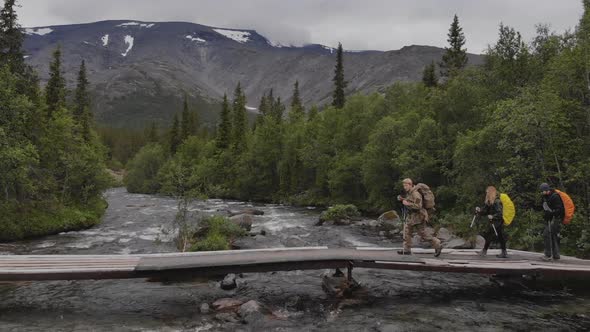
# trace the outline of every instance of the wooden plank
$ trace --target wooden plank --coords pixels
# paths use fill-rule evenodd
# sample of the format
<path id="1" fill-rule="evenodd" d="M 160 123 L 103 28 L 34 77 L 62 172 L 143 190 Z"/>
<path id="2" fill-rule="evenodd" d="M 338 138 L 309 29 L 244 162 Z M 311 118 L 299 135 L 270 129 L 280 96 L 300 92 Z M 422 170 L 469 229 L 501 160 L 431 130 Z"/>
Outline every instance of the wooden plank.
<path id="1" fill-rule="evenodd" d="M 186 276 L 207 276 L 229 273 L 283 271 L 345 267 L 352 262 L 355 268 L 376 268 L 380 269 L 489 274 L 549 274 L 557 276 L 590 276 L 590 261 L 575 259 L 563 256 L 561 261 L 548 262 L 537 260 L 543 254 L 511 251 L 509 259 L 483 258 L 476 255 L 477 250 L 444 249 L 442 258 L 433 258 L 431 249 L 414 250 L 412 256 L 402 256 L 395 253 L 396 248 L 365 248 L 356 249 L 344 248 L 308 247 L 306 248 L 279 248 L 214 252 L 150 254 L 144 255 L 66 255 L 0 256 L 0 281 L 31 280 L 56 280 L 134 278 Z"/>

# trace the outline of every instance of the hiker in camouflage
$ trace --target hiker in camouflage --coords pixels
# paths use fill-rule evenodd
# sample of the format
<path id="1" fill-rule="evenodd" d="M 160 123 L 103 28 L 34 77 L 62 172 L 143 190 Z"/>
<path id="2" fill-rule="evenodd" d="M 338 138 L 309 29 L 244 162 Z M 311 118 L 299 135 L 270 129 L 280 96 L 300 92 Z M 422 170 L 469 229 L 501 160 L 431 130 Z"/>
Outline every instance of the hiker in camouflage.
<path id="1" fill-rule="evenodd" d="M 441 256 L 442 248 L 441 241 L 437 238 L 433 236 L 433 229 L 427 225 L 428 219 L 428 213 L 423 205 L 423 199 L 422 195 L 418 190 L 411 179 L 403 179 L 403 186 L 406 193 L 404 197 L 398 195 L 398 198 L 409 211 L 409 216 L 404 228 L 404 237 L 403 250 L 399 250 L 398 253 L 404 255 L 411 255 L 412 231 L 415 229 L 423 241 L 431 241 L 432 245 L 435 250 L 435 257 Z"/>

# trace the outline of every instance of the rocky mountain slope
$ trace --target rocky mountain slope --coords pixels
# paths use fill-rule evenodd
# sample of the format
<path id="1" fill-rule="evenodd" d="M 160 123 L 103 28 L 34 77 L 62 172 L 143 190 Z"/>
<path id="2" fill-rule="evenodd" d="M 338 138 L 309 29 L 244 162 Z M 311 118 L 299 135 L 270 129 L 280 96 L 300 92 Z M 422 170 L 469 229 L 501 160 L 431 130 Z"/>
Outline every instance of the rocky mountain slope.
<path id="1" fill-rule="evenodd" d="M 151 120 L 167 125 L 175 112 L 181 111 L 182 95 L 187 92 L 193 109 L 197 109 L 204 123 L 212 123 L 216 120 L 219 101 L 226 92 L 230 97 L 237 83 L 241 82 L 245 90 L 250 110 L 254 112 L 262 94 L 271 88 L 288 103 L 294 81 L 299 80 L 302 98 L 306 105 L 327 103 L 331 101 L 332 79 L 335 60 L 335 49 L 316 44 L 300 47 L 288 47 L 274 44 L 254 31 L 215 28 L 191 23 L 169 22 L 103 21 L 95 23 L 31 28 L 25 29 L 26 35 L 25 45 L 27 61 L 37 69 L 42 81 L 46 81 L 52 52 L 58 44 L 63 48 L 64 68 L 69 85 L 73 87 L 78 67 L 83 58 L 86 62 L 92 87 L 95 117 L 99 122 L 119 127 L 142 127 Z M 416 81 L 420 79 L 423 67 L 432 61 L 439 61 L 444 49 L 428 46 L 408 46 L 396 51 L 346 51 L 345 56 L 345 77 L 349 81 L 348 92 L 368 93 L 381 90 L 397 81 Z M 477 55 L 470 55 L 470 63 L 477 64 L 483 59 Z"/>

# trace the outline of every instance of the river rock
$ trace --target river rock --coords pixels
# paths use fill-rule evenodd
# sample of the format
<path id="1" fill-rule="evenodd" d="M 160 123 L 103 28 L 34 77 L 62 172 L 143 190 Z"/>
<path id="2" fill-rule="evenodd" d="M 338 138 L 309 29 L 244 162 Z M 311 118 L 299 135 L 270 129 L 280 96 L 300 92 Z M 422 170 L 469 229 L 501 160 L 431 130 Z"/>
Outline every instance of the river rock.
<path id="1" fill-rule="evenodd" d="M 264 215 L 264 211 L 256 209 L 250 208 L 239 211 L 229 211 L 229 216 L 231 217 L 244 214 L 245 215 L 254 215 L 258 216 L 260 215 Z"/>
<path id="2" fill-rule="evenodd" d="M 224 313 L 219 313 L 215 315 L 215 319 L 221 322 L 234 323 L 239 323 L 240 321 L 236 313 L 232 312 L 222 312 Z"/>
<path id="3" fill-rule="evenodd" d="M 252 216 L 248 214 L 239 214 L 241 215 L 237 215 L 230 217 L 230 221 L 239 225 L 239 226 L 247 231 L 250 231 L 252 226 L 253 220 Z"/>
<path id="4" fill-rule="evenodd" d="M 236 280 L 236 275 L 234 274 L 227 274 L 223 280 L 220 284 L 221 289 L 226 290 L 231 290 L 236 288 L 237 287 Z"/>
<path id="5" fill-rule="evenodd" d="M 208 314 L 210 311 L 210 307 L 208 303 L 202 303 L 200 307 L 200 313 L 203 314 Z"/>
<path id="6" fill-rule="evenodd" d="M 307 246 L 307 242 L 300 237 L 295 235 L 291 235 L 293 236 L 290 236 L 286 239 L 285 244 L 286 247 L 303 247 Z"/>
<path id="7" fill-rule="evenodd" d="M 451 239 L 453 236 L 449 230 L 445 228 L 441 228 L 438 230 L 437 237 L 443 242 L 451 240 Z"/>
<path id="8" fill-rule="evenodd" d="M 482 236 L 478 235 L 475 240 L 475 248 L 477 249 L 481 249 L 483 248 L 485 244 L 485 240 Z"/>
<path id="9" fill-rule="evenodd" d="M 262 308 L 259 303 L 253 300 L 250 300 L 239 307 L 238 313 L 246 323 L 251 323 L 259 320 L 263 318 Z"/>
<path id="10" fill-rule="evenodd" d="M 229 310 L 233 310 L 240 306 L 245 302 L 243 301 L 238 299 L 228 298 L 217 299 L 212 305 L 213 307 L 216 311 Z"/>

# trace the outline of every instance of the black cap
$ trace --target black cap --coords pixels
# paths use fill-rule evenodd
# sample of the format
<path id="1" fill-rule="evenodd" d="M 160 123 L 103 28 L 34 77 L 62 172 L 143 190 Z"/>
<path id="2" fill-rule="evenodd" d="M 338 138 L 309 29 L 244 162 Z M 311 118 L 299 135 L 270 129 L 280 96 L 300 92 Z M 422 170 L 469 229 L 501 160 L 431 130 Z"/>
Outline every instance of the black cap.
<path id="1" fill-rule="evenodd" d="M 543 182 L 540 186 L 540 190 L 543 191 L 550 191 L 551 189 L 552 188 L 548 185 L 550 184 L 544 183 Z"/>

